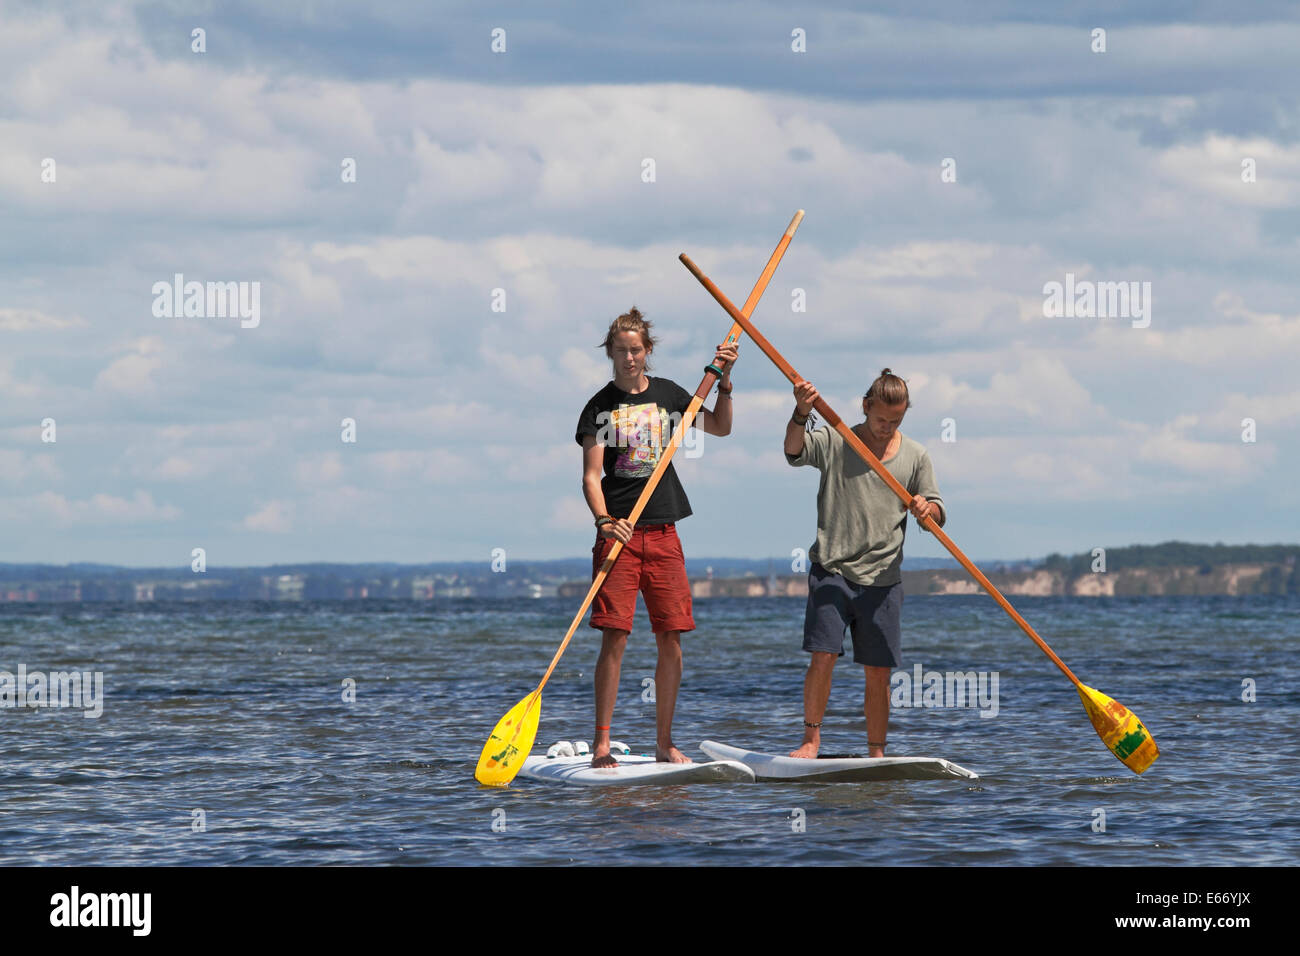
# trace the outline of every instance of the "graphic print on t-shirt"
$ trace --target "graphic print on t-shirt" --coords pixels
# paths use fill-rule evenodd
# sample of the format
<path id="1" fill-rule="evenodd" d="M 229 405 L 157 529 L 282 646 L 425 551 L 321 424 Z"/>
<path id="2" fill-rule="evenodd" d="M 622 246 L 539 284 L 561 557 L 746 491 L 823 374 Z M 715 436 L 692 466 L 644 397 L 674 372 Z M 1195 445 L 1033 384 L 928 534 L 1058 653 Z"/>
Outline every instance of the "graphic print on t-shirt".
<path id="1" fill-rule="evenodd" d="M 614 476 L 622 478 L 650 477 L 657 465 L 664 442 L 662 437 L 670 433 L 666 412 L 655 403 L 636 405 L 622 405 L 613 411 L 612 418 L 617 447 L 624 450 L 619 453 L 615 465 Z"/>

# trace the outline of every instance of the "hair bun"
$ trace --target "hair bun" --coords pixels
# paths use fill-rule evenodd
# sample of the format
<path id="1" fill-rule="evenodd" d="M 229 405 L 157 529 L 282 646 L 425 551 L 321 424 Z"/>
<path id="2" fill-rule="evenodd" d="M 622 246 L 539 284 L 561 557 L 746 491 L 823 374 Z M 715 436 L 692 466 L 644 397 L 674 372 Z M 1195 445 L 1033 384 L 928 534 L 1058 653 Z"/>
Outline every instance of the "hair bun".
<path id="1" fill-rule="evenodd" d="M 633 305 L 630 311 L 619 316 L 611 322 L 604 340 L 597 348 L 603 349 L 609 358 L 613 358 L 613 345 L 615 337 L 620 333 L 629 332 L 637 333 L 647 354 L 653 352 L 656 342 L 651 333 L 651 322 L 645 319 L 640 311 Z M 647 361 L 644 370 L 649 371 L 651 367 Z"/>
<path id="2" fill-rule="evenodd" d="M 871 385 L 864 396 L 864 400 L 869 403 L 876 401 L 880 401 L 888 405 L 895 405 L 904 404 L 911 408 L 911 402 L 906 382 L 887 367 L 882 370 L 880 375 Z"/>

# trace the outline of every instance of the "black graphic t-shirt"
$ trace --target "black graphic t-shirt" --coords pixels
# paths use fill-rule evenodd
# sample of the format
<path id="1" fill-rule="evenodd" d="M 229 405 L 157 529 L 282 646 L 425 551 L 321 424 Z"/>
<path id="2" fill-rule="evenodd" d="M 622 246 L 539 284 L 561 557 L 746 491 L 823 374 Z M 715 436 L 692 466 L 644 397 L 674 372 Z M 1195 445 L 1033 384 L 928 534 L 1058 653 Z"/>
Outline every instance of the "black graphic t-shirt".
<path id="1" fill-rule="evenodd" d="M 580 416 L 574 438 L 580 445 L 585 435 L 595 436 L 598 444 L 604 445 L 604 473 L 601 484 L 608 512 L 614 518 L 628 517 L 692 399 L 692 395 L 670 380 L 648 376 L 649 385 L 644 392 L 626 393 L 610 382 L 587 403 Z M 673 523 L 693 512 L 673 465 L 669 464 L 636 525 Z"/>

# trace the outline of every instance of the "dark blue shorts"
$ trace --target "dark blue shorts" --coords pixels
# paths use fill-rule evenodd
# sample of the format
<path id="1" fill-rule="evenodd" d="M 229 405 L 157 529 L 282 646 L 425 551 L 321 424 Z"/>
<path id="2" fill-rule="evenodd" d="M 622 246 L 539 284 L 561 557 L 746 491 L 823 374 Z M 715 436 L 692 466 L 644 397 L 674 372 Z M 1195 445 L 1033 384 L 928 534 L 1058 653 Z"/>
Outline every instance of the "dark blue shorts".
<path id="1" fill-rule="evenodd" d="M 803 651 L 842 654 L 846 627 L 851 631 L 854 648 L 854 662 L 869 666 L 896 667 L 901 666 L 901 612 L 903 593 L 901 582 L 885 587 L 859 586 L 813 562 L 809 574 L 809 591 L 804 624 Z"/>

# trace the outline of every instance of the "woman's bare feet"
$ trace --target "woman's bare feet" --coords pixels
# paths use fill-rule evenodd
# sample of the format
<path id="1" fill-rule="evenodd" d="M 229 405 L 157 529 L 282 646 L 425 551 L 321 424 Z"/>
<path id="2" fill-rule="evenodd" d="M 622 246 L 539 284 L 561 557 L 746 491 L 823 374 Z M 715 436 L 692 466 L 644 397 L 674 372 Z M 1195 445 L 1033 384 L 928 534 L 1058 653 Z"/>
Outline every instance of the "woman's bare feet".
<path id="1" fill-rule="evenodd" d="M 660 762 L 681 763 L 692 763 L 693 761 L 684 755 L 680 750 L 670 743 L 665 747 L 657 747 L 656 752 L 656 760 Z"/>

